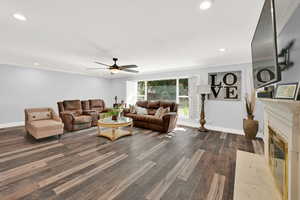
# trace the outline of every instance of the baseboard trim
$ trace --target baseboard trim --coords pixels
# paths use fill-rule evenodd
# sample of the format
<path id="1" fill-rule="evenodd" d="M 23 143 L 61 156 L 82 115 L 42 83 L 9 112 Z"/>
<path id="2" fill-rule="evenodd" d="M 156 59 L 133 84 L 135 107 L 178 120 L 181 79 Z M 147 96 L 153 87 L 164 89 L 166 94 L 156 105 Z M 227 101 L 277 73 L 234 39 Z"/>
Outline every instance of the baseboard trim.
<path id="1" fill-rule="evenodd" d="M 8 128 L 12 127 L 23 126 L 25 125 L 25 122 L 23 121 L 19 122 L 14 122 L 8 123 L 0 124 L 0 129 Z"/>
<path id="2" fill-rule="evenodd" d="M 229 133 L 241 135 L 245 135 L 243 130 L 227 128 L 223 127 L 208 125 L 205 126 L 205 127 L 210 130 L 212 130 L 216 131 Z M 200 125 L 199 124 L 195 122 L 185 121 L 178 121 L 178 125 L 179 125 L 195 128 L 199 128 Z M 262 132 L 258 132 L 257 137 L 259 138 L 263 138 L 263 134 Z"/>
<path id="3" fill-rule="evenodd" d="M 244 134 L 243 130 L 234 129 L 222 127 L 215 126 L 209 125 L 208 125 L 205 127 L 211 130 L 230 133 L 241 135 L 245 135 Z M 19 122 L 14 122 L 2 124 L 0 124 L 0 129 L 8 128 L 12 127 L 23 126 L 25 125 L 25 122 L 23 121 Z M 199 124 L 195 122 L 187 121 L 178 121 L 178 125 L 180 125 L 195 128 L 199 128 Z M 261 132 L 259 132 L 256 137 L 263 138 L 263 133 Z"/>

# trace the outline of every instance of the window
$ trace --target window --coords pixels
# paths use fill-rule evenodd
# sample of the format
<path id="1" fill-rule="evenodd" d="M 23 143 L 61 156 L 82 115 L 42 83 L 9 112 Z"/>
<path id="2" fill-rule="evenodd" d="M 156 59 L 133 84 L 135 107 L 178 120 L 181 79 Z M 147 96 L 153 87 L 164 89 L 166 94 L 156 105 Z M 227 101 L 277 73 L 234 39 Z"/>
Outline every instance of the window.
<path id="1" fill-rule="evenodd" d="M 138 86 L 138 94 L 137 99 L 138 101 L 143 100 L 147 99 L 146 98 L 145 93 L 146 88 L 145 87 L 146 83 L 145 85 L 145 81 L 139 81 L 138 84 L 137 88 Z"/>
<path id="2" fill-rule="evenodd" d="M 179 104 L 179 108 L 178 110 L 180 119 L 181 118 L 189 118 L 189 94 L 188 92 L 189 88 L 188 83 L 188 79 L 186 78 L 184 79 L 176 79 L 162 80 L 140 81 L 138 83 L 138 95 L 137 100 L 156 100 L 171 101 L 175 102 Z"/>
<path id="3" fill-rule="evenodd" d="M 176 80 L 159 80 L 155 81 L 148 81 L 147 84 L 147 100 L 157 100 L 172 101 L 176 102 Z"/>
<path id="4" fill-rule="evenodd" d="M 179 116 L 183 118 L 189 118 L 189 102 L 188 85 L 188 79 L 179 79 L 179 91 L 178 100 L 179 108 L 178 113 L 179 111 Z"/>

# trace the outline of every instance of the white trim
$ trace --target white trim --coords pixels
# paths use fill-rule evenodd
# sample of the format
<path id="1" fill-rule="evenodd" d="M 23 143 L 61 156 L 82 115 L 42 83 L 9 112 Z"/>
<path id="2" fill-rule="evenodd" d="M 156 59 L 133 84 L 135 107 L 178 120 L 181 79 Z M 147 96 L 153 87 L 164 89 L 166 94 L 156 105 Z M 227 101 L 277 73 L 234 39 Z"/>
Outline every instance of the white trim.
<path id="1" fill-rule="evenodd" d="M 0 124 L 0 129 L 13 127 L 20 126 L 24 126 L 25 124 L 25 122 L 23 121 L 19 122 L 14 122 L 8 123 Z"/>
<path id="2" fill-rule="evenodd" d="M 243 130 L 227 128 L 223 127 L 208 125 L 206 125 L 206 127 L 207 129 L 216 131 L 230 133 L 240 135 L 245 135 Z M 177 124 L 180 125 L 195 128 L 199 128 L 200 124 L 195 122 L 189 121 L 184 121 L 178 120 Z M 262 132 L 258 132 L 257 137 L 259 138 L 263 138 L 263 134 Z"/>
<path id="3" fill-rule="evenodd" d="M 176 82 L 176 103 L 179 104 L 179 80 L 177 77 Z"/>

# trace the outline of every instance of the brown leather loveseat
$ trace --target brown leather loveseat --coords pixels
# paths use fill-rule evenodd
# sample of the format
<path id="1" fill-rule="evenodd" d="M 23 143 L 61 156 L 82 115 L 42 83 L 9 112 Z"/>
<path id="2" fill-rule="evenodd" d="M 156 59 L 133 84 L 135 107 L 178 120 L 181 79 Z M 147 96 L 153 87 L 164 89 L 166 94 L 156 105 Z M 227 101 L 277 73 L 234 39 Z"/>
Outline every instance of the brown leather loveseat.
<path id="1" fill-rule="evenodd" d="M 134 126 L 139 127 L 145 128 L 157 131 L 164 133 L 168 133 L 172 131 L 176 126 L 178 115 L 178 104 L 174 103 L 175 102 L 157 101 L 138 101 L 135 105 L 144 108 L 146 108 L 148 113 L 147 115 L 140 115 L 136 113 L 132 113 L 127 109 L 125 112 L 125 116 L 129 117 L 133 119 Z M 170 112 L 165 114 L 160 118 L 154 116 L 156 112 L 156 110 L 161 107 L 166 108 L 170 107 Z"/>
<path id="2" fill-rule="evenodd" d="M 59 114 L 64 124 L 65 130 L 69 131 L 73 131 L 87 128 L 91 127 L 92 123 L 92 116 L 96 114 L 94 111 L 87 110 L 83 110 L 82 108 L 81 101 L 79 100 L 68 100 L 66 101 L 58 102 L 58 106 Z"/>
<path id="3" fill-rule="evenodd" d="M 105 114 L 110 111 L 110 109 L 106 107 L 104 100 L 100 99 L 92 99 L 88 100 L 82 101 L 82 107 L 84 112 L 88 112 L 93 114 L 91 114 L 92 118 L 92 126 L 97 126 L 97 123 L 101 116 L 101 115 Z M 93 112 L 95 113 L 92 113 Z"/>

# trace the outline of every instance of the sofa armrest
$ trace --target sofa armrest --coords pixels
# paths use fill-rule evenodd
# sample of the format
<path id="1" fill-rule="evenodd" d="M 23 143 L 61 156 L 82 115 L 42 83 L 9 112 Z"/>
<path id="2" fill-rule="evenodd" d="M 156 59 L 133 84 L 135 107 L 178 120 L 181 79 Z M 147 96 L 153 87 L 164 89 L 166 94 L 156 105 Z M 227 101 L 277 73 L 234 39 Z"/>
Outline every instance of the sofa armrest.
<path id="1" fill-rule="evenodd" d="M 83 110 L 83 114 L 86 115 L 93 115 L 97 114 L 97 111 L 93 110 Z"/>
<path id="2" fill-rule="evenodd" d="M 123 109 L 124 115 L 126 113 L 130 113 L 130 109 L 129 108 L 125 108 Z"/>
<path id="3" fill-rule="evenodd" d="M 64 121 L 68 121 L 72 122 L 75 118 L 75 117 L 74 113 L 66 111 L 60 113 L 63 121 L 66 122 Z"/>
<path id="4" fill-rule="evenodd" d="M 59 122 L 62 122 L 61 118 L 55 113 L 52 113 L 52 119 Z"/>
<path id="5" fill-rule="evenodd" d="M 74 113 L 67 111 L 63 111 L 65 112 L 61 112 L 60 114 L 62 118 L 62 120 L 64 124 L 65 129 L 68 131 L 72 131 L 73 123 L 73 122 L 75 118 L 75 117 Z"/>
<path id="6" fill-rule="evenodd" d="M 105 108 L 100 112 L 102 113 L 106 113 L 111 111 L 113 109 L 111 108 Z"/>
<path id="7" fill-rule="evenodd" d="M 178 114 L 175 112 L 170 112 L 165 114 L 164 113 L 163 120 L 164 132 L 167 133 L 172 132 L 170 131 L 174 131 L 172 130 L 175 129 L 177 121 Z"/>
<path id="8" fill-rule="evenodd" d="M 60 122 L 62 122 L 61 118 L 60 118 L 52 108 L 50 108 L 51 113 L 53 121 L 54 120 Z"/>

